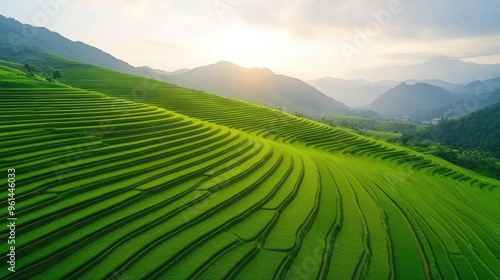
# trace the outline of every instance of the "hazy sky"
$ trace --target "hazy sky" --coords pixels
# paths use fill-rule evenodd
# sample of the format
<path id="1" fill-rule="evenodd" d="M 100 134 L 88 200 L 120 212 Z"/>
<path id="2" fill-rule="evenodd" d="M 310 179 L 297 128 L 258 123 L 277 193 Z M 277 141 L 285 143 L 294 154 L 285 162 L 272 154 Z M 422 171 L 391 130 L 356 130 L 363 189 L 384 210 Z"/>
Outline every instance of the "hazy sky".
<path id="1" fill-rule="evenodd" d="M 247 67 L 268 67 L 275 72 L 306 79 L 330 76 L 349 78 L 354 69 L 377 66 L 419 63 L 434 57 L 446 57 L 484 63 L 500 63 L 500 0 L 347 0 L 343 1 L 323 0 L 92 0 L 0 0 L 0 14 L 23 22 L 46 27 L 74 41 L 81 41 L 99 48 L 136 66 L 146 65 L 166 70 L 195 67 L 225 60 Z"/>

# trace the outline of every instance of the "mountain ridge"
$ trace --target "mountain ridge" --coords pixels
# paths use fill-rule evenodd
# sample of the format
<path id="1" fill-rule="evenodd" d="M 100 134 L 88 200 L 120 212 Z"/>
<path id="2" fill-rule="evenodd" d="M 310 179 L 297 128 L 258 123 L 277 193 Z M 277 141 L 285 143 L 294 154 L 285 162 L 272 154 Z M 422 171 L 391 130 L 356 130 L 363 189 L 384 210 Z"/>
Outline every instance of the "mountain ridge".
<path id="1" fill-rule="evenodd" d="M 454 83 L 469 83 L 482 78 L 480 77 L 500 76 L 500 64 L 481 64 L 453 59 L 431 59 L 422 63 L 409 65 L 395 66 L 386 66 L 364 69 L 357 70 L 354 74 L 365 79 L 369 78 L 375 80 L 405 80 L 414 79 L 419 80 L 432 79 L 436 79 Z"/>
<path id="2" fill-rule="evenodd" d="M 414 85 L 409 85 L 403 82 L 399 85 L 389 90 L 366 107 L 382 115 L 389 116 L 395 116 L 400 117 L 404 115 L 409 115 L 414 112 L 425 109 L 434 108 L 436 109 L 460 99 L 458 96 L 442 88 L 424 83 L 418 83 Z"/>
<path id="3" fill-rule="evenodd" d="M 310 114 L 333 113 L 339 113 L 347 111 L 349 108 L 345 105 L 329 97 L 320 91 L 299 79 L 275 73 L 270 68 L 245 68 L 228 61 L 220 61 L 213 64 L 197 67 L 189 71 L 179 74 L 170 75 L 165 77 L 165 81 L 183 86 L 214 93 L 229 97 L 257 103 L 257 104 L 295 111 Z"/>

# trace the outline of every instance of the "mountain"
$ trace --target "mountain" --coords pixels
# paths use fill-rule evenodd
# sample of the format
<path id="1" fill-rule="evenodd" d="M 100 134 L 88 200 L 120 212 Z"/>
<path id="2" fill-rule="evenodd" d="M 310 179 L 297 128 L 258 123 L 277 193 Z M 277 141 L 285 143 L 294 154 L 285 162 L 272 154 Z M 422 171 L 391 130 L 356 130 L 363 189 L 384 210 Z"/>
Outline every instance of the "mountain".
<path id="1" fill-rule="evenodd" d="M 483 80 L 483 77 L 500 76 L 500 64 L 480 64 L 450 59 L 431 59 L 421 64 L 411 65 L 378 67 L 358 70 L 354 74 L 359 77 L 370 80 L 380 80 L 387 79 L 403 81 L 410 79 L 422 80 L 429 79 L 437 79 L 454 83 L 468 83 L 477 80 Z"/>
<path id="2" fill-rule="evenodd" d="M 308 81 L 308 83 L 329 96 L 349 106 L 356 108 L 365 106 L 372 102 L 383 94 L 388 90 L 400 84 L 402 81 L 385 80 L 378 82 L 370 82 L 362 79 L 352 80 L 347 80 L 330 77 L 324 77 L 319 79 Z M 441 87 L 451 92 L 454 92 L 464 87 L 466 84 L 457 84 L 435 79 L 429 79 L 419 80 L 411 79 L 403 81 L 409 85 L 414 85 L 420 83 L 424 83 L 436 86 Z"/>
<path id="3" fill-rule="evenodd" d="M 42 27 L 34 27 L 30 25 L 20 23 L 14 19 L 5 17 L 0 14 L 0 59 L 21 62 L 26 57 L 22 54 L 28 50 L 36 50 L 56 54 L 66 58 L 103 67 L 109 69 L 125 73 L 137 75 L 145 77 L 153 77 L 161 80 L 167 75 L 181 73 L 188 69 L 182 69 L 174 72 L 170 72 L 144 67 L 135 67 L 97 48 L 79 41 L 75 42 L 68 39 L 57 33 Z M 34 35 L 26 36 L 25 33 Z"/>
<path id="4" fill-rule="evenodd" d="M 364 80 L 346 80 L 329 77 L 324 77 L 319 79 L 308 81 L 308 83 L 320 91 L 337 100 L 351 107 L 362 107 L 373 101 L 393 86 L 369 82 Z"/>
<path id="5" fill-rule="evenodd" d="M 467 97 L 455 102 L 449 104 L 437 109 L 417 111 L 411 114 L 411 118 L 416 121 L 426 121 L 430 120 L 434 118 L 444 118 L 451 119 L 463 116 L 476 111 L 500 102 L 500 88 L 495 89 L 497 90 L 491 91 L 486 91 L 479 94 L 472 94 Z M 481 90 L 477 91 L 481 93 Z M 481 89 L 479 86 L 478 89 Z"/>
<path id="6" fill-rule="evenodd" d="M 135 67 L 101 50 L 81 42 L 75 42 L 45 28 L 24 25 L 13 19 L 0 16 L 0 59 L 11 61 L 21 62 L 41 52 L 52 53 L 70 59 L 129 74 L 152 78 L 219 94 L 271 107 L 287 108 L 288 110 L 311 114 L 332 113 L 338 113 L 346 111 L 348 107 L 328 97 L 300 80 L 275 74 L 267 69 L 245 69 L 229 63 L 220 63 L 213 66 L 201 67 L 192 70 L 183 69 L 173 72 L 169 72 L 148 67 Z M 23 35 L 28 28 L 37 35 L 29 38 Z"/>
<path id="7" fill-rule="evenodd" d="M 500 77 L 496 77 L 498 78 L 484 80 L 480 80 L 472 82 L 466 85 L 459 89 L 457 89 L 457 91 L 468 95 L 469 96 L 486 93 L 488 92 L 492 92 L 497 89 L 500 88 Z"/>
<path id="8" fill-rule="evenodd" d="M 445 105 L 460 100 L 457 96 L 442 88 L 424 83 L 420 83 L 413 85 L 409 85 L 404 82 L 398 86 L 389 90 L 366 107 L 382 115 L 391 116 L 398 116 L 409 115 L 415 111 L 428 109 L 439 108 Z"/>
<path id="9" fill-rule="evenodd" d="M 443 88 L 453 93 L 454 92 L 459 92 L 459 90 L 465 86 L 467 85 L 463 83 L 452 83 L 441 80 L 435 79 L 427 79 L 419 80 L 409 79 L 411 80 L 406 80 L 405 83 L 412 85 L 420 83 L 424 83 Z"/>
<path id="10" fill-rule="evenodd" d="M 270 107 L 278 108 L 315 115 L 323 113 L 341 113 L 347 111 L 349 108 L 343 104 L 327 96 L 313 87 L 298 79 L 276 74 L 269 69 L 251 68 L 244 68 L 229 62 L 222 61 L 215 64 L 199 67 L 186 72 L 165 77 L 165 81 L 186 87 L 219 94 L 224 96 L 247 101 Z"/>

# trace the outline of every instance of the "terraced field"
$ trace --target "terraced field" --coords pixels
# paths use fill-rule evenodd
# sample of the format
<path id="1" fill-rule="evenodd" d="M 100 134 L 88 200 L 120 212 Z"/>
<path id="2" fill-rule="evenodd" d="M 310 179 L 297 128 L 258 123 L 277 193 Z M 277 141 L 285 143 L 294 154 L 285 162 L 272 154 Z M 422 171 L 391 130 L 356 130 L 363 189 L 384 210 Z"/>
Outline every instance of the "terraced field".
<path id="1" fill-rule="evenodd" d="M 0 69 L 0 86 L 0 104 L 1 170 L 17 168 L 17 273 L 0 270 L 1 279 L 381 279 L 498 279 L 500 275 L 500 182 L 480 176 L 441 160 L 335 128 L 277 111 L 172 85 L 51 57 L 42 62 L 63 70 L 63 83 L 71 86 L 51 84 L 52 89 L 9 68 Z M 1 242 L 2 263 L 6 264 L 7 244 Z M 6 209 L 6 194 L 2 193 L 1 208 Z M 4 228 L 0 232 L 4 241 L 8 233 Z"/>

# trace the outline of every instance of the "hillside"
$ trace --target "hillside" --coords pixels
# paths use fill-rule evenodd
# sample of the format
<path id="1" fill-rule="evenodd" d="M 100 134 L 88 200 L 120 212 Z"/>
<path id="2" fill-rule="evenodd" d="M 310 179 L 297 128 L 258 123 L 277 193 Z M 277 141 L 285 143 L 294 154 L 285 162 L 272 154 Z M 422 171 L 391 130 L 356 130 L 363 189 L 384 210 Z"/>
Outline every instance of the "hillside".
<path id="1" fill-rule="evenodd" d="M 500 139 L 500 103 L 493 105 L 455 120 L 444 121 L 437 125 L 429 128 L 423 136 L 438 142 L 444 143 L 453 148 L 462 149 L 476 149 L 490 152 L 498 158 L 500 158 L 500 147 L 497 140 Z"/>
<path id="2" fill-rule="evenodd" d="M 459 92 L 464 93 L 470 96 L 475 95 L 483 94 L 485 93 L 492 92 L 495 90 L 500 88 L 500 77 L 499 77 L 492 79 L 488 79 L 479 81 L 475 81 L 470 83 L 459 89 L 456 90 Z"/>
<path id="3" fill-rule="evenodd" d="M 63 82 L 75 88 L 53 83 L 59 89 L 12 87 L 0 88 L 2 154 L 1 169 L 15 168 L 20 186 L 16 192 L 18 223 L 18 254 L 22 256 L 15 275 L 0 270 L 1 279 L 103 279 L 121 277 L 144 279 L 173 278 L 227 279 L 306 278 L 348 279 L 359 277 L 373 279 L 494 278 L 500 274 L 497 264 L 499 221 L 500 182 L 476 174 L 436 158 L 319 123 L 247 103 L 46 55 L 29 62 L 55 66 L 63 71 Z M 0 78 L 30 84 L 31 80 L 18 71 L 0 69 Z M 6 262 L 8 250 L 3 242 L 1 261 Z M 0 232 L 6 238 L 7 228 Z"/>
<path id="4" fill-rule="evenodd" d="M 403 82 L 398 86 L 389 90 L 366 107 L 382 115 L 389 116 L 396 116 L 400 117 L 404 115 L 409 115 L 414 112 L 419 110 L 439 108 L 443 106 L 451 103 L 460 99 L 459 96 L 455 95 L 444 89 L 438 87 L 423 83 L 412 85 L 408 85 Z"/>
<path id="5" fill-rule="evenodd" d="M 431 110 L 425 110 L 417 111 L 411 114 L 412 120 L 419 121 L 423 121 L 430 120 L 434 118 L 443 118 L 452 119 L 464 116 L 471 113 L 489 106 L 496 104 L 500 102 L 500 88 L 493 91 L 486 90 L 485 91 L 486 87 L 482 86 L 477 87 L 477 92 L 483 92 L 478 94 L 473 94 L 468 97 L 455 102 L 449 104 L 440 108 Z"/>
<path id="6" fill-rule="evenodd" d="M 55 32 L 42 27 L 36 27 L 18 22 L 17 20 L 0 15 L 0 59 L 21 62 L 25 59 L 25 53 L 33 51 L 37 52 L 43 51 L 55 54 L 70 59 L 99 66 L 121 72 L 147 77 L 154 77 L 158 79 L 162 79 L 166 76 L 178 73 L 178 71 L 170 72 L 153 69 L 147 66 L 141 67 L 135 67 L 97 48 L 79 41 L 75 42 L 68 39 Z M 25 33 L 30 34 L 28 38 Z"/>
<path id="7" fill-rule="evenodd" d="M 317 115 L 324 113 L 341 113 L 347 111 L 348 107 L 341 103 L 336 101 L 302 81 L 294 78 L 276 74 L 268 69 L 251 68 L 251 69 L 241 67 L 229 62 L 222 61 L 218 63 L 193 69 L 184 73 L 168 76 L 164 80 L 181 86 L 219 94 L 224 96 L 247 101 L 268 107 L 284 109 L 289 112 L 298 112 Z"/>
<path id="8" fill-rule="evenodd" d="M 38 52 L 52 53 L 69 59 L 99 66 L 121 72 L 155 79 L 173 83 L 183 86 L 206 91 L 275 108 L 285 108 L 291 112 L 295 111 L 308 114 L 339 113 L 346 111 L 348 107 L 328 97 L 300 80 L 280 75 L 276 75 L 267 69 L 245 69 L 230 63 L 224 62 L 194 69 L 182 69 L 172 72 L 155 69 L 146 66 L 140 67 L 135 67 L 99 49 L 81 42 L 74 42 L 60 35 L 45 28 L 24 25 L 13 19 L 0 16 L 0 59 L 22 63 L 26 58 L 35 57 Z M 27 39 L 22 32 L 27 28 L 37 35 Z"/>
<path id="9" fill-rule="evenodd" d="M 421 80 L 409 79 L 411 80 L 406 80 L 405 83 L 412 85 L 420 83 L 424 83 L 443 88 L 453 93 L 458 91 L 465 86 L 466 86 L 466 84 L 460 83 L 452 83 L 444 81 L 437 79 L 425 79 Z"/>

